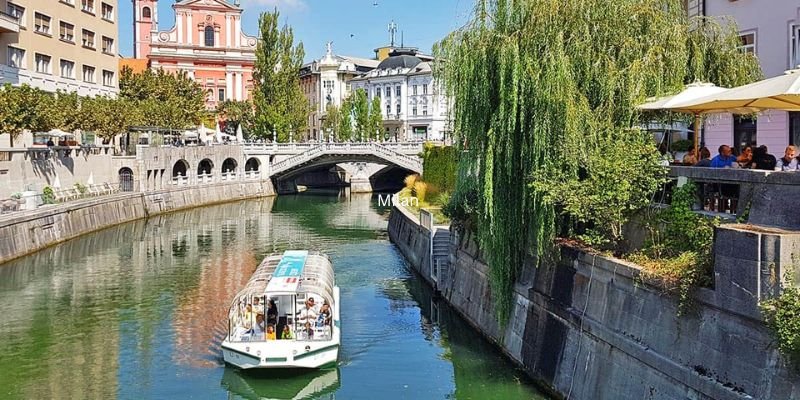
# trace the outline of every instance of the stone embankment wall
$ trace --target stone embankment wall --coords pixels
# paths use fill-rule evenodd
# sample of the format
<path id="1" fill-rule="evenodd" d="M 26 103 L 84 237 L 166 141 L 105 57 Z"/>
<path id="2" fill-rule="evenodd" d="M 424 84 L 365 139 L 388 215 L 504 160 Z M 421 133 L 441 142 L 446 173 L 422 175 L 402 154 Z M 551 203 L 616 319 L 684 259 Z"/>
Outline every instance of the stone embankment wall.
<path id="1" fill-rule="evenodd" d="M 639 270 L 635 265 L 568 247 L 562 248 L 560 261 L 536 268 L 526 264 L 515 288 L 513 314 L 504 330 L 496 323 L 488 280 L 488 267 L 482 260 L 472 232 L 463 227 L 453 227 L 451 234 L 451 266 L 447 277 L 439 276 L 438 285 L 442 297 L 531 376 L 564 398 L 591 400 L 614 399 L 716 399 L 800 399 L 800 376 L 790 373 L 762 321 L 749 310 L 742 310 L 722 281 L 729 279 L 717 265 L 716 289 L 702 289 L 696 294 L 696 309 L 678 318 L 676 298 L 639 281 Z M 415 269 L 430 282 L 424 244 L 429 234 L 417 221 L 394 208 L 390 221 L 390 237 Z"/>
<path id="2" fill-rule="evenodd" d="M 124 193 L 100 197 L 42 208 L 32 211 L 15 213 L 0 219 L 0 264 L 10 260 L 39 250 L 45 247 L 94 231 L 122 223 L 155 215 L 194 207 L 243 199 L 275 195 L 270 180 L 264 181 L 247 181 L 197 186 L 185 186 L 177 189 L 140 193 Z"/>

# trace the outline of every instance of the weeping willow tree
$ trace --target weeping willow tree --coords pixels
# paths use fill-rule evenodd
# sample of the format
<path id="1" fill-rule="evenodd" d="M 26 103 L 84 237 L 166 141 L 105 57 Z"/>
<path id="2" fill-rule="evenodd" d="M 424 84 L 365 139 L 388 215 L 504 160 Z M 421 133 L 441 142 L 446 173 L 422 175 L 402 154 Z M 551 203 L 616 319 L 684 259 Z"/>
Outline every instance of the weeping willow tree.
<path id="1" fill-rule="evenodd" d="M 435 73 L 453 104 L 452 113 L 455 140 L 462 151 L 457 189 L 447 209 L 453 217 L 468 220 L 477 230 L 483 254 L 490 267 L 491 287 L 499 322 L 506 323 L 511 307 L 513 285 L 527 255 L 540 262 L 552 253 L 555 236 L 569 235 L 577 228 L 611 249 L 622 239 L 622 224 L 637 210 L 648 205 L 650 196 L 663 179 L 663 169 L 658 167 L 651 136 L 635 128 L 641 116 L 634 107 L 648 97 L 680 91 L 685 83 L 701 80 L 728 86 L 746 83 L 760 76 L 757 59 L 738 50 L 737 28 L 706 20 L 688 20 L 678 0 L 482 0 L 477 2 L 472 20 L 436 45 L 435 54 L 443 61 L 435 66 Z"/>

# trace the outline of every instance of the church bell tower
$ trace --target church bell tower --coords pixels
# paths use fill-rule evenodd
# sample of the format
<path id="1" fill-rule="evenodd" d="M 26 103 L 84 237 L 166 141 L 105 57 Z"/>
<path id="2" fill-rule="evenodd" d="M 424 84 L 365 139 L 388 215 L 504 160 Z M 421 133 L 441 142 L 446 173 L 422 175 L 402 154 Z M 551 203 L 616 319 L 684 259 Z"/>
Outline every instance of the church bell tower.
<path id="1" fill-rule="evenodd" d="M 158 0 L 132 0 L 133 4 L 134 16 L 133 20 L 134 28 L 134 58 L 148 58 L 150 51 L 150 45 L 152 36 L 156 33 L 158 28 L 157 15 L 157 4 Z"/>

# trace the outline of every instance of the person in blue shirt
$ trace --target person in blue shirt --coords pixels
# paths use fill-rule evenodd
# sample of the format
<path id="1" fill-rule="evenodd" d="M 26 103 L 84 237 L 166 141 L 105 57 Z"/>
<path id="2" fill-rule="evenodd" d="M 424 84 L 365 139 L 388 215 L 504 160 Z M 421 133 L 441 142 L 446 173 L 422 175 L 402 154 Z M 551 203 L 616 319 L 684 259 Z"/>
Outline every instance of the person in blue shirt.
<path id="1" fill-rule="evenodd" d="M 719 147 L 719 154 L 712 159 L 711 162 L 710 167 L 715 168 L 729 168 L 733 167 L 733 164 L 736 164 L 736 158 L 732 154 L 731 148 L 727 145 L 723 145 Z"/>
<path id="2" fill-rule="evenodd" d="M 797 171 L 799 167 L 797 158 L 796 157 L 796 150 L 794 146 L 790 145 L 785 150 L 785 154 L 783 158 L 778 159 L 777 164 L 775 169 L 779 171 Z"/>

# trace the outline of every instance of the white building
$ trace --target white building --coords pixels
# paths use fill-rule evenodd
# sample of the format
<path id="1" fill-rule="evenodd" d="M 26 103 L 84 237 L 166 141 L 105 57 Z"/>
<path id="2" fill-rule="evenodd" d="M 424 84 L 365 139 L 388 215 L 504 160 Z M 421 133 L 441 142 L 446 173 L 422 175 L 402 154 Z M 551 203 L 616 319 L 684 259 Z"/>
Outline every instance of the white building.
<path id="1" fill-rule="evenodd" d="M 800 67 L 800 0 L 739 1 L 727 0 L 685 0 L 685 6 L 690 15 L 701 15 L 732 20 L 736 22 L 742 42 L 742 51 L 751 52 L 758 56 L 764 75 L 768 78 L 780 75 L 786 70 Z M 725 144 L 741 149 L 745 146 L 766 145 L 771 153 L 781 157 L 785 145 L 800 145 L 800 112 L 771 111 L 763 113 L 756 119 L 735 117 L 730 114 L 720 114 L 708 118 L 705 127 L 705 144 L 714 155 L 718 146 Z"/>
<path id="2" fill-rule="evenodd" d="M 303 65 L 300 72 L 300 85 L 309 103 L 311 111 L 309 117 L 307 139 L 322 140 L 321 126 L 326 114 L 326 109 L 329 104 L 340 107 L 342 103 L 351 93 L 350 83 L 351 79 L 376 68 L 379 64 L 379 60 L 374 60 L 348 56 L 336 55 L 332 52 L 331 43 L 327 43 L 327 53 L 320 59 Z"/>
<path id="3" fill-rule="evenodd" d="M 396 49 L 373 70 L 350 80 L 351 90 L 365 89 L 371 102 L 375 96 L 381 98 L 386 138 L 399 141 L 410 140 L 444 140 L 447 135 L 449 105 L 445 96 L 440 94 L 433 77 L 430 62 L 421 60 L 417 55 L 416 49 Z"/>

